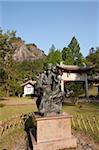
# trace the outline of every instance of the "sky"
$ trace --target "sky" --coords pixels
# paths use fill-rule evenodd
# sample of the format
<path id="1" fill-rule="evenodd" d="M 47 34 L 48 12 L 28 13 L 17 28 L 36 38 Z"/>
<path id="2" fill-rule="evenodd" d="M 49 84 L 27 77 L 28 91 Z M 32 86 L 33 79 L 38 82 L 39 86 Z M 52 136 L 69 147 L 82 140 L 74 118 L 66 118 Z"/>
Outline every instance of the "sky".
<path id="1" fill-rule="evenodd" d="M 47 54 L 48 54 L 50 48 L 52 44 L 54 44 L 56 49 L 61 49 L 62 51 L 63 47 L 67 47 L 71 40 L 74 35 L 80 45 L 80 46 L 83 56 L 87 56 L 91 47 L 95 47 L 93 48 L 99 47 L 99 1 L 97 0 L 67 0 L 53 0 L 55 1 L 49 0 L 35 0 L 37 1 L 29 0 L 20 0 L 22 1 L 16 0 L 4 0 L 2 1 L 0 0 L 0 26 L 4 31 L 11 30 L 16 30 L 17 34 L 17 36 L 21 37 L 27 43 L 34 43 Z"/>

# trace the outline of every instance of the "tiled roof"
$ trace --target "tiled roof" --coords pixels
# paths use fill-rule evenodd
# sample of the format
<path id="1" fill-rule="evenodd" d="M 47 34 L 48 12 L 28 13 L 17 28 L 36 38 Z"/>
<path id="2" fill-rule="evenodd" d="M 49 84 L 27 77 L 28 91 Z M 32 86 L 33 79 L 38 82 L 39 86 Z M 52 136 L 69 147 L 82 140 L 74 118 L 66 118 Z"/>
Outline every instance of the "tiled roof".
<path id="1" fill-rule="evenodd" d="M 70 71 L 72 70 L 73 71 L 87 71 L 92 69 L 94 67 L 88 67 L 86 66 L 82 67 L 75 65 L 70 65 L 60 64 L 62 65 L 57 65 L 58 68 Z"/>
<path id="2" fill-rule="evenodd" d="M 20 85 L 23 86 L 24 86 L 30 83 L 32 85 L 34 85 L 36 82 L 37 81 L 29 80 L 28 81 Z"/>

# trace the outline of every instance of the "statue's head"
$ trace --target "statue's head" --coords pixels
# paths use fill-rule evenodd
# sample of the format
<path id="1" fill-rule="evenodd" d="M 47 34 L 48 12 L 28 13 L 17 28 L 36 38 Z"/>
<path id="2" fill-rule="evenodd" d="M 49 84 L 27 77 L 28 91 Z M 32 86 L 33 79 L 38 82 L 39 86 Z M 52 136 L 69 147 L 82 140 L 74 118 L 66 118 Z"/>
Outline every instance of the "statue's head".
<path id="1" fill-rule="evenodd" d="M 57 71 L 56 66 L 53 66 L 52 69 L 53 72 L 56 73 L 57 73 Z"/>
<path id="2" fill-rule="evenodd" d="M 48 65 L 48 70 L 51 70 L 52 68 L 52 64 L 50 62 Z"/>
<path id="3" fill-rule="evenodd" d="M 44 74 L 46 74 L 46 71 L 44 71 Z"/>

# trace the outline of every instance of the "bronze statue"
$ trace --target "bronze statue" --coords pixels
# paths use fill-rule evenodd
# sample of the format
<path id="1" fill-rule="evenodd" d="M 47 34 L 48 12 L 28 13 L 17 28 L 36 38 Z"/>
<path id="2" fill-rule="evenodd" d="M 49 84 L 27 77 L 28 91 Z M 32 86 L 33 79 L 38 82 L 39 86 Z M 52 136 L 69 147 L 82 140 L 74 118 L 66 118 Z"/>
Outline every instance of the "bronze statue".
<path id="1" fill-rule="evenodd" d="M 46 116 L 50 114 L 50 113 L 54 113 L 57 114 L 61 113 L 61 108 L 62 100 L 64 96 L 64 91 L 63 93 L 60 89 L 60 75 L 59 75 L 57 70 L 54 66 L 53 69 L 50 63 L 48 66 L 48 70 L 41 74 L 40 74 L 39 78 L 37 82 L 37 91 L 38 95 L 37 95 L 38 97 L 36 102 L 39 114 L 42 116 Z"/>

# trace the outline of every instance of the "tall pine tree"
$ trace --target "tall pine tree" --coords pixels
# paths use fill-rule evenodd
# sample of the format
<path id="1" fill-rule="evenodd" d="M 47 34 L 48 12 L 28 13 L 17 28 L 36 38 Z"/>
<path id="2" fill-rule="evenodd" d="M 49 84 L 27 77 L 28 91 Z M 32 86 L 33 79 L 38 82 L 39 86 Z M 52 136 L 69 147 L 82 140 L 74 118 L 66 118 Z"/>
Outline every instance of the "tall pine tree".
<path id="1" fill-rule="evenodd" d="M 52 63 L 53 65 L 57 65 L 56 64 L 61 62 L 62 60 L 62 56 L 60 50 L 56 49 L 58 50 L 56 50 L 54 45 L 51 46 L 48 56 L 47 55 L 47 59 L 48 63 Z"/>
<path id="2" fill-rule="evenodd" d="M 62 57 L 64 61 L 65 64 L 70 65 L 75 65 L 82 66 L 85 61 L 80 51 L 80 47 L 78 42 L 76 38 L 74 37 L 73 37 L 70 43 L 67 48 L 65 47 L 63 48 L 62 53 Z"/>
<path id="3" fill-rule="evenodd" d="M 83 66 L 85 61 L 80 51 L 80 47 L 78 42 L 76 38 L 74 37 L 73 37 L 69 45 L 67 46 L 69 47 L 64 47 L 62 51 L 62 58 L 64 62 L 64 64 L 69 65 L 74 65 Z M 82 93 L 83 93 L 83 89 L 82 86 L 83 88 L 83 83 L 78 82 L 74 83 L 75 82 L 69 82 L 69 83 L 65 85 L 67 87 L 64 87 L 68 90 L 73 90 L 73 95 L 71 95 L 75 97 L 77 96 Z"/>
<path id="4" fill-rule="evenodd" d="M 69 48 L 64 47 L 62 51 L 62 58 L 64 62 L 64 64 L 69 65 L 73 65 L 73 61 L 71 49 Z"/>
<path id="5" fill-rule="evenodd" d="M 78 42 L 76 38 L 74 37 L 73 37 L 69 45 L 67 46 L 70 48 L 72 56 L 73 62 L 74 65 L 78 65 L 79 66 L 83 65 L 83 60 L 84 60 L 82 55 L 80 51 L 80 47 Z"/>

